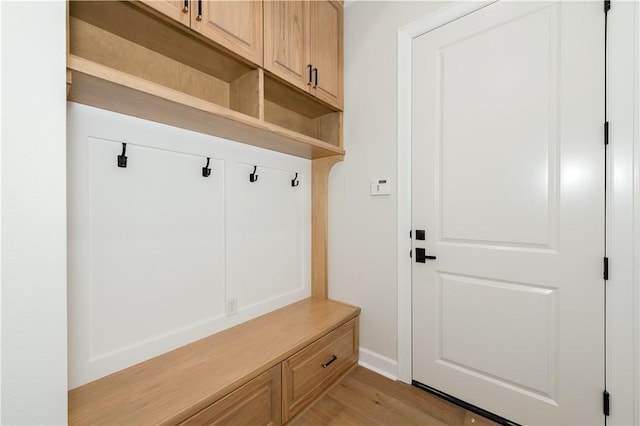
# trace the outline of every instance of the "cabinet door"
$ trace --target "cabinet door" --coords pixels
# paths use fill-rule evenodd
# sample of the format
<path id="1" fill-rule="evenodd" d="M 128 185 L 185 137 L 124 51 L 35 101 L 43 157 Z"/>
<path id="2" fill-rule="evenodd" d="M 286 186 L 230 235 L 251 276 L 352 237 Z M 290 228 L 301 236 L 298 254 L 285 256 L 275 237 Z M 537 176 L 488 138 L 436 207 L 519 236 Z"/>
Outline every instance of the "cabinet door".
<path id="1" fill-rule="evenodd" d="M 264 1 L 264 41 L 265 45 L 264 68 L 292 84 L 306 91 L 309 90 L 310 79 L 309 37 L 309 14 L 310 2 L 304 1 L 283 1 Z"/>
<path id="2" fill-rule="evenodd" d="M 190 24 L 190 16 L 189 9 L 197 4 L 188 0 L 142 0 L 142 3 L 176 21 L 180 22 L 188 27 Z"/>
<path id="3" fill-rule="evenodd" d="M 311 10 L 310 19 L 311 62 L 314 68 L 313 84 L 311 94 L 340 109 L 343 107 L 343 7 L 338 1 L 315 1 L 310 3 Z"/>
<path id="4" fill-rule="evenodd" d="M 262 21 L 262 1 L 219 1 L 199 0 L 191 2 L 191 28 L 233 52 L 261 66 L 263 61 L 263 49 L 262 36 L 263 32 Z"/>
<path id="5" fill-rule="evenodd" d="M 279 365 L 262 374 L 218 401 L 209 406 L 185 421 L 180 425 L 214 425 L 218 426 L 227 425 L 281 425 L 281 367 Z"/>

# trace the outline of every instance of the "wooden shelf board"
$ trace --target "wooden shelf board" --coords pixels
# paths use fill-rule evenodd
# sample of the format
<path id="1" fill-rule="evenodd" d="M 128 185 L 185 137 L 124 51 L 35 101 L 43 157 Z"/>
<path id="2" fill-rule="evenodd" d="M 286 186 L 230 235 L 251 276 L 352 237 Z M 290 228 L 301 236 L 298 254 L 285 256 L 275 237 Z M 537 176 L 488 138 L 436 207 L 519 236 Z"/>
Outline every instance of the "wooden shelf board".
<path id="1" fill-rule="evenodd" d="M 290 305 L 157 357 L 69 391 L 69 424 L 177 424 L 214 402 L 226 394 L 284 360 L 332 330 L 359 314 L 360 308 L 329 300 L 310 298 Z"/>
<path id="2" fill-rule="evenodd" d="M 68 95 L 69 100 L 75 102 L 199 132 L 304 158 L 313 159 L 344 154 L 344 150 L 336 146 L 255 118 L 240 113 L 207 101 L 159 85 L 74 55 L 69 55 L 67 65 L 72 74 L 72 83 Z"/>
<path id="3" fill-rule="evenodd" d="M 319 100 L 311 97 L 308 93 L 304 93 L 299 89 L 282 82 L 278 77 L 268 72 L 265 72 L 265 99 L 269 100 L 286 108 L 308 117 L 313 118 L 332 113 L 338 111 L 327 106 Z"/>

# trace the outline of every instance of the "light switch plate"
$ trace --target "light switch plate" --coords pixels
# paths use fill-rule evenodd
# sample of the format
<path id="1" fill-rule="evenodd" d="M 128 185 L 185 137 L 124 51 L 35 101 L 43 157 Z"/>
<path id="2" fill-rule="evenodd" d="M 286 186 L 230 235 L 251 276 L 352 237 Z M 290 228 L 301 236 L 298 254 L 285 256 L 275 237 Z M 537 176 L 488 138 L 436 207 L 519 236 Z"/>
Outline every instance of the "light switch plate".
<path id="1" fill-rule="evenodd" d="M 382 195 L 391 195 L 391 187 L 389 179 L 384 178 L 382 179 L 375 179 L 371 180 L 370 194 L 373 196 Z"/>

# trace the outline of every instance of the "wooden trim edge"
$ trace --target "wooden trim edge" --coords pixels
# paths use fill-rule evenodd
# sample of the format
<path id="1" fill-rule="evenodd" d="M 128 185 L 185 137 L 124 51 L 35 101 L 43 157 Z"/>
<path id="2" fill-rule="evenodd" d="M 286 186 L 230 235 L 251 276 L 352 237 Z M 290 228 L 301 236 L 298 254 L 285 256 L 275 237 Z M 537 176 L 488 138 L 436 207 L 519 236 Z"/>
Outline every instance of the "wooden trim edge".
<path id="1" fill-rule="evenodd" d="M 324 300 L 328 298 L 328 179 L 330 171 L 334 164 L 344 159 L 344 155 L 338 155 L 312 160 L 312 248 L 311 252 L 312 256 L 312 297 Z"/>

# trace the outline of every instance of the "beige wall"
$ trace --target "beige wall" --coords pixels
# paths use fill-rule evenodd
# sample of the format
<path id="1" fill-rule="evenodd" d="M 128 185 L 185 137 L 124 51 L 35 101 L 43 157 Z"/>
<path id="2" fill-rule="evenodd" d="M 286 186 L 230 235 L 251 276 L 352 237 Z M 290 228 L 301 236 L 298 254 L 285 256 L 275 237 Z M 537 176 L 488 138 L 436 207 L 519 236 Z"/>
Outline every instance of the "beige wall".
<path id="1" fill-rule="evenodd" d="M 445 2 L 381 2 L 355 1 L 345 7 L 345 146 L 347 153 L 345 161 L 334 166 L 330 176 L 329 233 L 329 285 L 330 297 L 362 306 L 361 347 L 363 351 L 361 360 L 395 377 L 397 355 L 397 325 L 396 230 L 397 212 L 396 166 L 397 30 L 449 4 Z M 374 178 L 390 178 L 393 187 L 391 196 L 369 196 L 369 181 Z"/>

